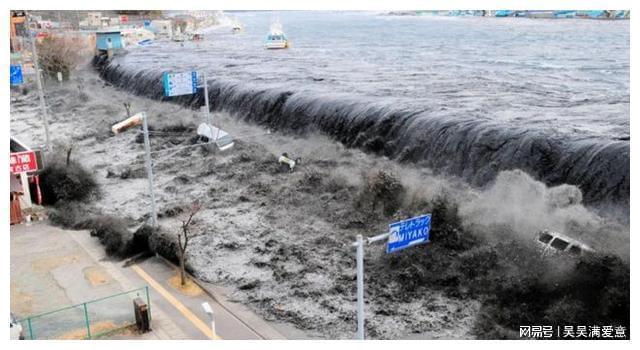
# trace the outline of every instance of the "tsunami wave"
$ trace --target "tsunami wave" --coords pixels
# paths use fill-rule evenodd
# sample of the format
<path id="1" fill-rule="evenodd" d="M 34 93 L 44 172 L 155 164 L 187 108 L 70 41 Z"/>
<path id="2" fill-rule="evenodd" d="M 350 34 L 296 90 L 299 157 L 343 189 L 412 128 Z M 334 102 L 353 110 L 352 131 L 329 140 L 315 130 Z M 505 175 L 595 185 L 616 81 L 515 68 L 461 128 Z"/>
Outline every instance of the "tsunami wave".
<path id="1" fill-rule="evenodd" d="M 273 129 L 301 134 L 312 131 L 319 131 L 350 147 L 356 147 L 377 155 L 385 156 L 398 161 L 431 168 L 437 173 L 459 176 L 477 187 L 489 184 L 502 170 L 521 169 L 550 186 L 565 184 L 575 185 L 582 191 L 584 203 L 601 208 L 614 207 L 628 214 L 630 191 L 630 150 L 628 138 L 618 139 L 613 137 L 609 140 L 600 138 L 570 139 L 560 133 L 555 134 L 466 115 L 434 116 L 429 107 L 419 110 L 403 108 L 388 102 L 339 94 L 320 94 L 316 92 L 271 88 L 260 88 L 241 83 L 209 79 L 208 86 L 211 111 L 227 111 L 244 120 Z M 162 72 L 118 64 L 103 57 L 93 60 L 102 78 L 117 87 L 149 98 L 174 102 L 193 108 L 203 106 L 203 88 L 197 94 L 168 98 L 163 96 Z"/>

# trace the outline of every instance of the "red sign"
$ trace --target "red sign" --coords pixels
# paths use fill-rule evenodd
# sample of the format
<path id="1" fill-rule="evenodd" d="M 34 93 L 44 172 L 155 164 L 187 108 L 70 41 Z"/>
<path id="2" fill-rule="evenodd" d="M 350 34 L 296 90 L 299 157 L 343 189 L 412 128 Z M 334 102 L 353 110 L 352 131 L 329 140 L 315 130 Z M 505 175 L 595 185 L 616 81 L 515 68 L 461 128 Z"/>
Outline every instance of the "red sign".
<path id="1" fill-rule="evenodd" d="M 26 172 L 30 172 L 38 170 L 36 155 L 35 151 L 28 151 L 24 152 L 18 152 L 10 154 L 10 173 L 16 174 Z"/>
<path id="2" fill-rule="evenodd" d="M 127 23 L 128 23 L 128 16 L 126 15 L 121 15 L 120 18 L 120 23 L 124 24 Z"/>

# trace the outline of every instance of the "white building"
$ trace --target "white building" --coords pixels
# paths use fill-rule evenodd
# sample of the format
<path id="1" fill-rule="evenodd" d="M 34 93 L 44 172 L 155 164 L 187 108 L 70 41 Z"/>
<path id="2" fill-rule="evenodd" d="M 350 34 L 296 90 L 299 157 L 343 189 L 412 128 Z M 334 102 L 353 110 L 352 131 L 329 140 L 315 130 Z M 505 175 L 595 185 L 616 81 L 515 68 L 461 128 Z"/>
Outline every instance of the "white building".
<path id="1" fill-rule="evenodd" d="M 99 27 L 101 24 L 102 13 L 100 12 L 89 12 L 88 14 L 87 21 L 87 25 L 91 27 Z"/>
<path id="2" fill-rule="evenodd" d="M 173 33 L 172 30 L 172 21 L 170 20 L 153 20 L 150 25 L 150 29 L 155 33 L 156 37 L 171 37 Z"/>

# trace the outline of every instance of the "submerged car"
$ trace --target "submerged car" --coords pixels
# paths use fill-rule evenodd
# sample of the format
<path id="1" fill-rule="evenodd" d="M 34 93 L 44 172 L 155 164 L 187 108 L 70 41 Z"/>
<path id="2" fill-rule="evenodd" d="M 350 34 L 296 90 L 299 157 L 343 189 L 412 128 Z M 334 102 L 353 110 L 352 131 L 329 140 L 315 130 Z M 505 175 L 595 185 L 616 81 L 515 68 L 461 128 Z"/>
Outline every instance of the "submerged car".
<path id="1" fill-rule="evenodd" d="M 542 254 L 545 255 L 559 253 L 566 253 L 575 256 L 580 256 L 586 253 L 595 252 L 592 248 L 587 245 L 576 240 L 556 232 L 548 230 L 543 230 L 538 232 L 536 241 L 543 250 Z"/>

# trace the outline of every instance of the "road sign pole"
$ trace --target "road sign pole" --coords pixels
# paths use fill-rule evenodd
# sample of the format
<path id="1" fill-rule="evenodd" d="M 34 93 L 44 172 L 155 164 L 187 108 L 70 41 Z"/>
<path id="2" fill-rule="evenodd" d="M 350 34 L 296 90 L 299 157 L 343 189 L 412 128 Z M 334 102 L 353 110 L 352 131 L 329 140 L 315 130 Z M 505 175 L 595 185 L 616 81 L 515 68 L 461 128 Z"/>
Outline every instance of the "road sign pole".
<path id="1" fill-rule="evenodd" d="M 364 260 L 364 252 L 363 239 L 362 235 L 357 235 L 357 239 L 356 243 L 357 251 L 356 256 L 357 254 L 357 339 L 364 340 Z"/>
<path id="2" fill-rule="evenodd" d="M 146 163 L 148 178 L 149 191 L 150 197 L 150 206 L 151 210 L 152 226 L 155 227 L 157 226 L 157 219 L 155 198 L 153 186 L 153 173 L 151 160 L 150 145 L 148 127 L 147 116 L 145 112 L 142 112 L 144 139 L 145 153 Z"/>
<path id="3" fill-rule="evenodd" d="M 210 125 L 212 125 L 212 121 L 210 113 L 209 98 L 208 88 L 207 77 L 206 73 L 207 72 L 203 73 L 203 74 L 204 96 L 206 109 L 206 122 Z"/>
<path id="4" fill-rule="evenodd" d="M 32 53 L 32 58 L 34 66 L 39 94 L 40 103 L 42 110 L 42 115 L 45 132 L 45 148 L 50 151 L 50 136 L 49 131 L 47 110 L 45 100 L 42 80 L 41 79 L 36 46 L 36 40 L 35 35 L 29 39 L 31 39 Z M 31 34 L 31 16 L 29 13 L 27 16 L 28 30 L 29 34 Z"/>
<path id="5" fill-rule="evenodd" d="M 369 244 L 384 240 L 388 240 L 387 245 L 387 253 L 403 249 L 418 244 L 429 242 L 429 232 L 431 225 L 431 214 L 427 214 L 421 216 L 394 223 L 389 225 L 389 232 L 367 238 L 366 242 Z M 364 243 L 362 235 L 357 235 L 356 242 L 350 243 L 357 248 L 356 254 L 357 284 L 357 328 L 356 339 L 364 340 L 365 336 L 364 327 L 365 320 L 364 309 Z"/>

